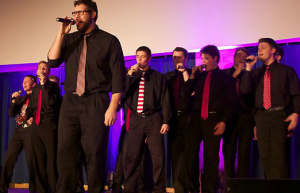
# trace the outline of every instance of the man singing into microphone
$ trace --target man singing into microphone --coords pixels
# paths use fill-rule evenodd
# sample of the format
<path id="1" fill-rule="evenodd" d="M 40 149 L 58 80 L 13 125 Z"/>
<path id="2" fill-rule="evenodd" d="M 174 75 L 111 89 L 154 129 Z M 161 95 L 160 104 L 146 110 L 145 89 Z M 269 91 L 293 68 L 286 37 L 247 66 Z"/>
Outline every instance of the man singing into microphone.
<path id="1" fill-rule="evenodd" d="M 76 192 L 77 184 L 77 169 L 79 165 L 77 161 L 78 152 L 81 144 L 85 154 L 87 165 L 87 176 L 89 188 L 89 192 L 104 192 L 106 158 L 109 132 L 109 126 L 115 123 L 116 119 L 116 113 L 125 80 L 124 69 L 125 69 L 123 53 L 119 40 L 114 36 L 98 28 L 96 24 L 98 13 L 97 4 L 91 0 L 76 0 L 74 4 L 75 9 L 72 13 L 75 19 L 69 18 L 76 21 L 77 32 L 69 34 L 71 27 L 71 23 L 62 23 L 57 36 L 48 54 L 50 67 L 57 67 L 63 62 L 65 62 L 65 81 L 64 88 L 66 92 L 63 101 L 60 113 L 58 140 L 58 170 L 59 178 L 57 186 L 57 192 L 62 193 Z M 109 92 L 112 92 L 112 98 L 110 103 Z"/>
<path id="2" fill-rule="evenodd" d="M 264 169 L 267 179 L 279 179 L 288 177 L 288 169 L 285 154 L 287 136 L 291 136 L 298 123 L 298 121 L 300 110 L 300 88 L 299 79 L 294 69 L 286 65 L 278 63 L 276 60 L 277 46 L 276 42 L 270 38 L 261 38 L 259 41 L 258 53 L 258 58 L 262 61 L 264 65 L 254 70 L 252 68 L 258 59 L 254 56 L 247 57 L 253 61 L 251 62 L 246 62 L 246 69 L 241 86 L 241 92 L 246 93 L 253 91 L 255 92 L 255 106 L 257 110 L 254 118 L 256 123 L 258 144 L 261 163 Z"/>
<path id="3" fill-rule="evenodd" d="M 17 128 L 16 128 L 8 146 L 8 148 L 5 155 L 2 173 L 0 183 L 0 193 L 7 193 L 8 191 L 9 183 L 13 173 L 14 166 L 20 153 L 22 149 L 24 149 L 27 163 L 29 171 L 29 189 L 30 193 L 33 193 L 35 190 L 35 180 L 34 176 L 35 172 L 34 171 L 31 153 L 32 153 L 31 146 L 30 134 L 29 130 L 33 120 L 32 116 L 31 118 L 24 122 L 17 122 Z M 27 75 L 24 79 L 22 84 L 23 88 L 26 93 L 24 96 L 20 96 L 20 92 L 13 92 L 12 97 L 11 103 L 9 109 L 9 116 L 13 117 L 18 114 L 20 116 L 24 116 L 28 105 L 29 100 L 31 96 L 33 87 L 36 85 L 36 78 L 31 75 Z"/>
<path id="4" fill-rule="evenodd" d="M 253 113 L 254 103 L 254 93 L 245 94 L 241 93 L 240 88 L 241 83 L 244 72 L 243 68 L 245 64 L 244 65 L 244 61 L 249 55 L 249 51 L 244 48 L 239 48 L 235 50 L 234 59 L 234 64 L 231 68 L 223 70 L 227 73 L 234 78 L 236 91 L 238 97 L 239 107 L 239 112 L 235 114 L 233 119 L 228 123 L 224 134 L 223 141 L 223 150 L 225 166 L 226 173 L 228 178 L 249 178 L 250 168 L 251 141 L 253 133 L 254 121 Z M 236 155 L 238 155 L 238 165 L 237 176 L 235 176 L 235 163 Z"/>
<path id="5" fill-rule="evenodd" d="M 36 186 L 37 192 L 46 193 L 50 191 L 52 192 L 56 192 L 57 175 L 56 162 L 57 125 L 55 119 L 57 117 L 56 113 L 58 112 L 58 105 L 60 98 L 60 89 L 57 83 L 49 81 L 50 68 L 45 61 L 40 61 L 38 64 L 37 75 L 39 79 L 39 83 L 34 88 L 24 117 L 19 117 L 18 120 L 23 121 L 28 119 L 28 117 L 33 117 L 33 121 L 30 130 L 31 142 L 33 153 L 34 165 L 36 180 Z"/>
<path id="6" fill-rule="evenodd" d="M 126 147 L 124 147 L 126 154 L 124 159 L 125 161 L 125 170 L 124 174 L 125 178 L 124 187 L 126 193 L 133 193 L 137 192 L 136 187 L 138 178 L 140 171 L 139 167 L 140 165 L 145 138 L 147 138 L 148 148 L 149 148 L 153 163 L 153 177 L 154 187 L 152 192 L 159 193 L 166 192 L 164 154 L 164 143 L 163 134 L 168 133 L 171 115 L 171 110 L 169 100 L 169 94 L 165 77 L 161 73 L 150 68 L 149 63 L 151 59 L 151 50 L 145 46 L 140 46 L 136 52 L 136 59 L 138 64 L 131 67 L 127 74 L 124 96 L 128 108 L 127 117 L 128 115 L 127 121 L 129 121 L 129 130 L 126 134 L 125 141 Z"/>
<path id="7" fill-rule="evenodd" d="M 182 96 L 181 92 L 185 81 L 189 80 L 189 74 L 191 74 L 191 69 L 186 68 L 186 63 L 188 58 L 188 54 L 187 50 L 181 47 L 176 47 L 173 52 L 173 61 L 175 70 L 169 72 L 165 74 L 165 75 L 170 93 L 172 93 L 170 96 L 173 115 L 170 127 L 170 131 L 168 134 L 168 140 L 170 145 L 170 149 L 172 164 L 172 171 L 173 185 L 176 180 L 176 174 L 179 158 L 184 149 L 185 143 L 185 134 L 188 132 L 189 128 L 187 128 L 188 120 L 192 107 L 194 98 L 191 96 Z M 191 189 L 190 192 L 199 192 L 200 187 L 199 180 L 199 156 L 195 155 L 194 175 L 192 179 Z"/>
<path id="8" fill-rule="evenodd" d="M 198 146 L 203 140 L 204 146 L 204 177 L 202 187 L 202 192 L 217 193 L 217 183 L 219 160 L 219 153 L 221 136 L 224 132 L 227 123 L 237 111 L 238 105 L 233 78 L 225 72 L 219 69 L 218 65 L 220 58 L 220 54 L 218 48 L 213 45 L 208 45 L 201 49 L 200 53 L 202 58 L 203 64 L 206 65 L 205 71 L 202 72 L 202 66 L 193 67 L 191 76 L 185 83 L 183 89 L 184 96 L 189 96 L 195 91 L 195 101 L 193 105 L 193 111 L 190 117 L 189 123 L 187 127 L 189 131 L 186 135 L 186 139 L 185 148 L 179 160 L 178 173 L 178 178 L 175 182 L 175 189 L 176 193 L 184 193 L 189 192 L 192 178 L 194 162 L 194 158 L 198 153 Z"/>

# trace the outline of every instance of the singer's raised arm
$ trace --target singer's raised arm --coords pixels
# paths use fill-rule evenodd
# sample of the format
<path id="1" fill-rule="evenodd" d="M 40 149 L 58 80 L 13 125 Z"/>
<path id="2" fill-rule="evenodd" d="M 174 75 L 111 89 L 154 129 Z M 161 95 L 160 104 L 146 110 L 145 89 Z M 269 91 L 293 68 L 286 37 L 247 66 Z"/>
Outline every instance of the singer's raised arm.
<path id="1" fill-rule="evenodd" d="M 64 59 L 63 54 L 64 56 L 64 48 L 66 44 L 66 40 L 65 35 L 58 35 L 55 40 L 48 53 L 48 64 L 50 68 L 57 67 L 63 63 Z"/>

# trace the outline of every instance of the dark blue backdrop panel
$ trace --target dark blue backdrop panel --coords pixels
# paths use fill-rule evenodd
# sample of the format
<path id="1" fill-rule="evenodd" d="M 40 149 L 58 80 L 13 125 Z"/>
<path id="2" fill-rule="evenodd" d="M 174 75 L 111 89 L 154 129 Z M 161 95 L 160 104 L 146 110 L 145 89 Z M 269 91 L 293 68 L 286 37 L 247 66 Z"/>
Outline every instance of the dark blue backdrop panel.
<path id="1" fill-rule="evenodd" d="M 16 126 L 16 124 L 13 118 L 8 117 L 8 110 L 12 93 L 19 90 L 23 90 L 22 85 L 23 78 L 27 75 L 36 75 L 36 70 L 31 70 L 29 71 L 2 73 L 0 75 L 0 88 L 3 94 L 0 94 L 1 108 L 1 128 L 0 130 L 1 134 L 0 141 L 1 147 L 0 151 L 1 165 L 3 164 L 4 157 L 8 144 Z M 110 129 L 109 143 L 108 147 L 107 162 L 106 171 L 114 171 L 115 169 L 118 147 L 121 126 L 123 125 L 123 111 L 120 111 L 117 116 L 117 121 Z M 14 170 L 14 174 L 12 180 L 13 183 L 23 183 L 28 182 L 28 174 L 26 162 L 23 150 L 19 157 Z M 152 68 L 163 73 L 165 73 L 174 69 L 173 61 L 171 56 L 165 56 L 167 57 L 153 58 L 150 64 Z M 51 75 L 56 75 L 60 79 L 61 91 L 62 95 L 64 95 L 63 83 L 65 78 L 64 67 L 58 67 L 60 68 L 51 69 Z M 166 160 L 167 164 L 167 171 L 168 183 L 169 185 L 171 180 L 170 178 L 171 174 L 170 159 L 168 155 Z M 189 54 L 189 59 L 187 62 L 187 66 L 190 68 L 195 65 L 195 54 Z M 126 61 L 125 65 L 128 68 L 136 63 L 135 59 L 130 61 Z M 166 144 L 166 150 L 168 149 L 167 142 Z M 22 95 L 26 94 L 23 91 Z"/>
<path id="2" fill-rule="evenodd" d="M 1 146 L 0 151 L 0 159 L 2 165 L 4 156 L 10 139 L 16 126 L 14 118 L 8 118 L 8 109 L 11 96 L 14 91 L 22 90 L 22 82 L 25 75 L 30 74 L 35 75 L 36 71 L 21 71 L 23 72 L 3 73 L 0 74 L 0 88 L 3 94 L 0 94 L 1 108 L 0 115 L 1 119 L 0 138 L 0 142 Z M 120 129 L 123 123 L 123 113 L 121 110 L 118 114 L 118 121 L 111 127 L 110 131 L 106 171 L 113 171 L 115 167 L 118 149 L 118 142 L 120 133 Z M 291 157 L 290 161 L 291 171 L 291 177 L 300 179 L 300 132 L 298 127 L 292 139 Z M 299 76 L 300 74 L 300 45 L 284 45 L 280 46 L 285 50 L 285 55 L 282 62 L 294 68 Z M 24 154 L 22 153 L 19 158 L 14 171 L 12 182 L 17 183 L 21 183 L 28 182 L 28 173 Z M 153 58 L 150 65 L 154 69 L 163 73 L 165 73 L 174 70 L 174 67 L 171 55 L 158 58 Z M 252 151 L 251 177 L 263 177 L 262 169 L 259 163 L 258 157 L 257 142 L 253 142 Z M 168 186 L 172 185 L 171 180 L 171 168 L 170 159 L 167 142 L 165 147 L 167 153 L 166 157 L 167 173 L 167 184 Z M 60 83 L 64 83 L 64 67 L 53 69 L 51 69 L 51 74 L 57 75 L 60 79 Z M 190 68 L 195 65 L 195 54 L 189 54 L 189 59 L 186 65 Z M 126 61 L 125 65 L 128 68 L 137 62 L 133 60 L 131 61 Z M 257 48 L 255 47 L 248 48 L 251 53 L 257 55 Z M 62 87 L 62 96 L 64 93 L 63 84 Z M 258 62 L 257 67 L 261 65 L 261 62 Z M 203 160 L 199 161 L 203 163 Z"/>

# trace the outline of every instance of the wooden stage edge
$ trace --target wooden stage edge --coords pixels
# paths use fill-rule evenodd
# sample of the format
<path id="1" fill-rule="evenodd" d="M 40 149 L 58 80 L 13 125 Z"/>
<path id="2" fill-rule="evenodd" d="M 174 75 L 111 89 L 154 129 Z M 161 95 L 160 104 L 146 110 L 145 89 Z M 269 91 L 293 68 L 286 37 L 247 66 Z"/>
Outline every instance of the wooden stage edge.
<path id="1" fill-rule="evenodd" d="M 23 189 L 27 189 L 29 188 L 29 184 L 27 183 L 10 183 L 10 187 L 9 185 L 10 188 Z M 174 193 L 174 189 L 172 188 L 166 188 L 166 191 L 169 193 Z M 86 190 L 87 192 L 88 186 L 89 185 L 84 185 L 85 192 Z M 105 186 L 105 190 L 109 189 L 107 188 L 109 187 Z"/>

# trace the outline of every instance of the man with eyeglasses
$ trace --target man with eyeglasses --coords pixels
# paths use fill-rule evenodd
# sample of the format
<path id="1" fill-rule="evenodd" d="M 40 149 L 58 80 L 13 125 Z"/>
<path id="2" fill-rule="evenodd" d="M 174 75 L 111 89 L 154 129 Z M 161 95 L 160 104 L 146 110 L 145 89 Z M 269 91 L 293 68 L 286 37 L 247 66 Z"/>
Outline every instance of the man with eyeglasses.
<path id="1" fill-rule="evenodd" d="M 77 161 L 78 152 L 81 144 L 84 151 L 87 163 L 87 176 L 89 188 L 89 192 L 104 192 L 106 158 L 109 132 L 109 126 L 115 123 L 117 107 L 120 100 L 125 78 L 124 71 L 125 67 L 122 49 L 119 40 L 114 36 L 98 28 L 95 23 L 98 16 L 98 11 L 96 3 L 91 0 L 76 0 L 74 4 L 75 9 L 72 13 L 75 18 L 65 18 L 75 21 L 78 31 L 69 34 L 72 23 L 62 23 L 58 34 L 48 54 L 49 63 L 51 67 L 57 67 L 63 62 L 65 62 L 65 81 L 64 88 L 66 92 L 61 109 L 59 122 L 58 145 L 58 170 L 59 178 L 57 186 L 57 192 L 61 193 L 72 192 L 76 192 L 77 182 L 77 169 L 79 165 Z M 110 103 L 109 92 L 112 92 L 112 98 Z"/>

